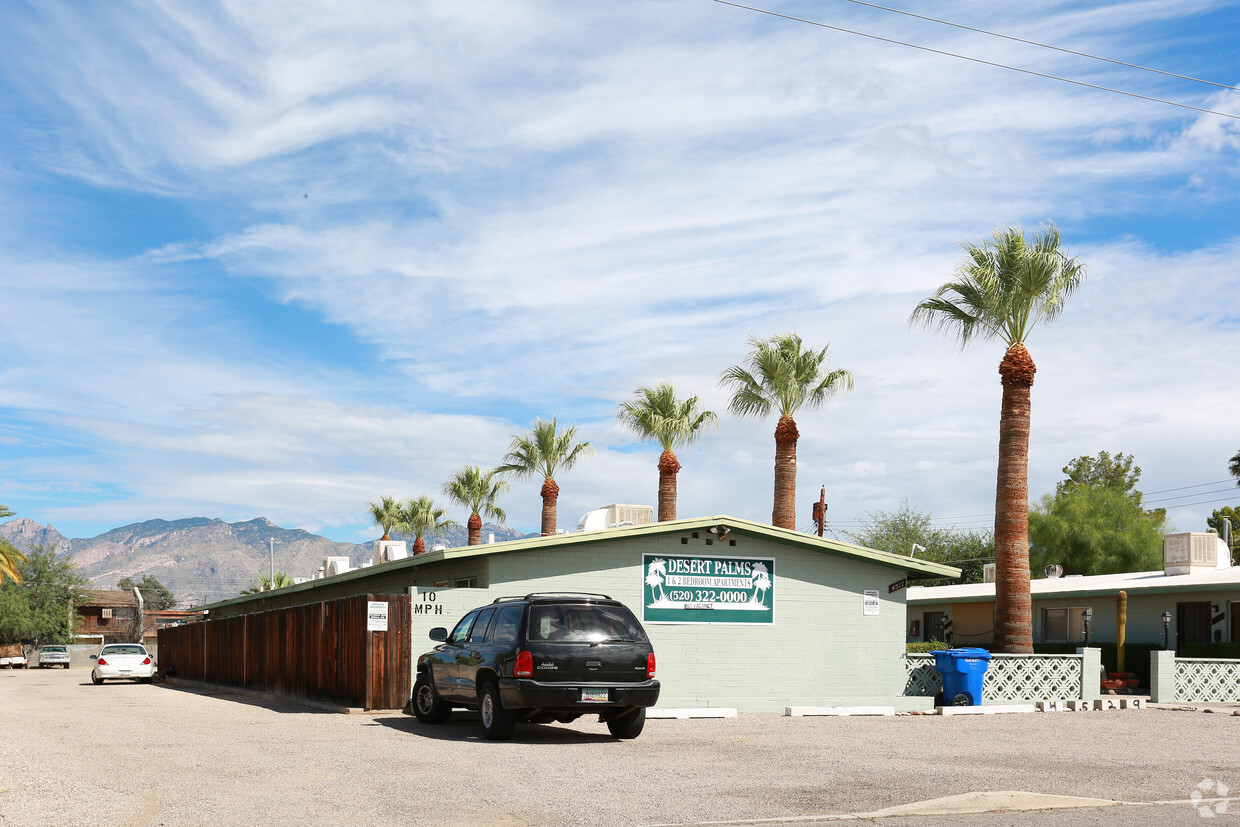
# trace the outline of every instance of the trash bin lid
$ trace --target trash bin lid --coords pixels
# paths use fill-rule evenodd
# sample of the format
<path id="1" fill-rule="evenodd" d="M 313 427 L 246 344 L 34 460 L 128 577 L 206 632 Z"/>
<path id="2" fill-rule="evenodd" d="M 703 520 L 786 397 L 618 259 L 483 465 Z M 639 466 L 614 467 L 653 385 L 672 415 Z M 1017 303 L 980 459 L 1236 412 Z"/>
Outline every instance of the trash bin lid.
<path id="1" fill-rule="evenodd" d="M 945 650 L 944 654 L 949 657 L 965 659 L 983 659 L 987 660 L 991 659 L 992 655 L 990 651 L 980 648 L 952 648 L 954 649 Z"/>

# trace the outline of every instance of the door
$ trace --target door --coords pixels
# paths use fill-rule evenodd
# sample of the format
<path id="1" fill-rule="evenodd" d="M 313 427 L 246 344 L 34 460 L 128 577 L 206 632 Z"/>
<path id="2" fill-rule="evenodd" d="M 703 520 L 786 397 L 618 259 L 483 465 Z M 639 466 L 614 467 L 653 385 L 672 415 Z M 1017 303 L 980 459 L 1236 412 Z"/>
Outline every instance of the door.
<path id="1" fill-rule="evenodd" d="M 1240 602 L 1232 602 L 1229 604 L 1230 616 L 1230 634 L 1229 641 L 1233 643 L 1240 643 Z"/>
<path id="2" fill-rule="evenodd" d="M 1177 603 L 1177 621 L 1176 648 L 1177 654 L 1185 644 L 1209 642 L 1211 633 L 1211 602 L 1197 602 Z"/>
<path id="3" fill-rule="evenodd" d="M 946 612 L 923 612 L 922 633 L 922 641 L 943 640 L 943 627 L 946 617 Z"/>

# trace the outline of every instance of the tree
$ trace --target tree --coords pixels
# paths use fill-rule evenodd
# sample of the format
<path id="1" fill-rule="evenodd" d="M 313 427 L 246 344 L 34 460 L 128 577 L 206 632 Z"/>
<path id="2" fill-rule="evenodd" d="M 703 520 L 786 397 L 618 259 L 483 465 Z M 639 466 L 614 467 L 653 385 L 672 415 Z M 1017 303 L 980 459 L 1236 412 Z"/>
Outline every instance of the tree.
<path id="1" fill-rule="evenodd" d="M 932 515 L 913 508 L 905 499 L 896 512 L 879 511 L 867 513 L 867 524 L 857 531 L 844 532 L 850 540 L 865 547 L 958 567 L 962 570 L 959 580 L 947 578 L 910 578 L 909 582 L 918 585 L 944 585 L 957 582 L 968 583 L 983 583 L 983 566 L 994 559 L 994 546 L 991 532 L 972 530 L 964 531 L 934 525 Z"/>
<path id="2" fill-rule="evenodd" d="M 0 586 L 0 640 L 39 646 L 50 643 L 71 644 L 78 622 L 77 607 L 85 598 L 86 579 L 77 571 L 72 560 L 66 555 L 58 555 L 54 547 L 39 545 L 32 548 L 19 565 L 20 582 L 11 580 Z"/>
<path id="3" fill-rule="evenodd" d="M 718 422 L 714 412 L 700 410 L 697 395 L 681 401 L 676 399 L 673 385 L 662 382 L 653 388 L 639 385 L 634 392 L 634 400 L 621 402 L 618 417 L 623 425 L 640 436 L 643 442 L 651 438 L 658 441 L 663 450 L 658 462 L 659 477 L 658 500 L 658 521 L 676 520 L 677 514 L 677 475 L 681 467 L 674 451 L 699 439 L 707 427 Z"/>
<path id="4" fill-rule="evenodd" d="M 1229 471 L 1231 475 L 1237 478 L 1237 485 L 1240 486 L 1240 450 L 1229 460 Z"/>
<path id="5" fill-rule="evenodd" d="M 509 449 L 497 471 L 501 473 L 510 473 L 519 479 L 542 476 L 544 480 L 540 493 L 542 500 L 541 536 L 550 536 L 556 533 L 558 495 L 560 490 L 554 478 L 559 471 L 571 469 L 579 459 L 593 452 L 591 443 L 577 441 L 576 426 L 570 426 L 560 433 L 555 417 L 548 422 L 538 418 L 529 432 L 512 437 Z"/>
<path id="6" fill-rule="evenodd" d="M 413 533 L 415 537 L 413 548 L 413 555 L 422 554 L 426 552 L 423 536 L 427 531 L 436 533 L 442 529 L 458 523 L 448 517 L 444 509 L 436 507 L 432 498 L 425 494 L 415 499 L 410 499 L 404 507 L 401 527 Z"/>
<path id="7" fill-rule="evenodd" d="M 266 575 L 259 575 L 258 584 L 248 589 L 241 592 L 242 595 L 253 594 L 257 594 L 273 590 L 295 585 L 293 578 L 281 571 L 274 572 L 274 579 Z"/>
<path id="8" fill-rule="evenodd" d="M 369 510 L 374 522 L 383 529 L 382 541 L 390 540 L 390 531 L 399 526 L 403 517 L 401 505 L 392 497 L 384 495 L 379 503 L 369 503 Z"/>
<path id="9" fill-rule="evenodd" d="M 118 589 L 131 590 L 136 587 L 142 595 L 145 610 L 167 610 L 172 609 L 176 606 L 178 601 L 175 595 L 157 579 L 148 574 L 143 576 L 141 580 L 135 583 L 131 577 L 127 576 L 121 578 L 117 585 Z"/>
<path id="10" fill-rule="evenodd" d="M 1215 509 L 1212 514 L 1206 521 L 1208 527 L 1215 530 L 1221 538 L 1224 533 L 1223 519 L 1229 519 L 1231 526 L 1231 540 L 1230 549 L 1234 556 L 1236 549 L 1240 547 L 1240 515 L 1234 507 L 1228 506 L 1221 509 Z"/>
<path id="11" fill-rule="evenodd" d="M 1029 564 L 1033 573 L 1041 573 L 1048 564 L 1060 564 L 1066 574 L 1091 575 L 1156 570 L 1162 568 L 1163 524 L 1142 509 L 1121 491 L 1106 486 L 1076 486 L 1054 495 L 1046 495 L 1029 514 Z"/>
<path id="12" fill-rule="evenodd" d="M 1121 452 L 1112 457 L 1105 449 L 1095 457 L 1079 456 L 1061 470 L 1068 476 L 1056 485 L 1056 496 L 1067 493 L 1080 487 L 1103 488 L 1121 493 L 1140 509 L 1142 505 L 1143 494 L 1135 488 L 1141 474 L 1141 468 L 1134 465 L 1134 457 Z M 1165 522 L 1166 510 L 1161 508 L 1146 511 L 1147 516 L 1157 524 Z"/>
<path id="13" fill-rule="evenodd" d="M 7 578 L 19 583 L 21 578 L 20 565 L 27 559 L 23 554 L 6 540 L 0 538 L 0 585 Z M 14 516 L 14 512 L 5 505 L 0 505 L 0 519 Z"/>
<path id="14" fill-rule="evenodd" d="M 995 652 L 1032 654 L 1032 608 L 1029 586 L 1028 535 L 1029 518 L 1028 463 L 1031 389 L 1037 369 L 1024 344 L 1038 322 L 1052 323 L 1085 278 L 1085 266 L 1061 251 L 1059 232 L 1052 223 L 1043 234 L 1026 237 L 1020 229 L 1009 227 L 995 231 L 991 240 L 979 244 L 963 243 L 967 259 L 958 267 L 952 280 L 941 286 L 934 295 L 917 304 L 909 323 L 955 334 L 962 349 L 975 339 L 1002 341 L 1007 347 L 999 368 L 1003 392 L 1000 415 L 995 528 L 996 557 Z"/>
<path id="15" fill-rule="evenodd" d="M 503 523 L 506 519 L 506 514 L 496 503 L 499 496 L 508 490 L 509 482 L 497 478 L 499 472 L 496 468 L 484 473 L 479 466 L 462 466 L 443 486 L 442 492 L 454 502 L 471 511 L 467 522 L 468 546 L 479 545 L 483 515 Z"/>
<path id="16" fill-rule="evenodd" d="M 828 347 L 817 350 L 805 348 L 800 337 L 794 334 L 780 334 L 767 339 L 750 337 L 748 341 L 751 351 L 744 365 L 731 366 L 721 375 L 720 386 L 733 391 L 728 408 L 734 415 L 766 418 L 773 409 L 779 413 L 779 419 L 774 434 L 776 446 L 774 472 L 773 525 L 792 530 L 796 529 L 796 454 L 799 435 L 793 416 L 803 407 L 813 409 L 821 406 L 842 390 L 852 390 L 854 378 L 849 371 L 842 369 L 823 371 L 829 366 Z"/>

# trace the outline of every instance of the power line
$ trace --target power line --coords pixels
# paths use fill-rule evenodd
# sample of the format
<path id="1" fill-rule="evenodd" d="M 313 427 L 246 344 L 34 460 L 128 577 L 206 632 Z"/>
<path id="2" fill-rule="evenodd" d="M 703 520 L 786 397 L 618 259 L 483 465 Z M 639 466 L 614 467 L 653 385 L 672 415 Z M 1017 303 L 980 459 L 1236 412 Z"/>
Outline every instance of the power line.
<path id="1" fill-rule="evenodd" d="M 818 27 L 940 55 L 1011 71 L 1129 97 L 1240 121 L 1240 115 L 1213 110 L 1172 101 L 1031 70 L 893 39 L 776 12 L 725 0 L 711 0 L 716 3 Z"/>
<path id="2" fill-rule="evenodd" d="M 859 0 L 845 0 L 855 4 L 940 24 L 993 37 L 1038 47 L 1121 66 L 1234 91 L 1240 91 L 1239 87 L 1126 62 L 1065 48 L 969 26 Z"/>
<path id="3" fill-rule="evenodd" d="M 1158 491 L 1144 492 L 1147 496 L 1157 494 L 1203 487 L 1233 482 L 1233 480 L 1228 479 L 1186 486 L 1159 490 Z"/>

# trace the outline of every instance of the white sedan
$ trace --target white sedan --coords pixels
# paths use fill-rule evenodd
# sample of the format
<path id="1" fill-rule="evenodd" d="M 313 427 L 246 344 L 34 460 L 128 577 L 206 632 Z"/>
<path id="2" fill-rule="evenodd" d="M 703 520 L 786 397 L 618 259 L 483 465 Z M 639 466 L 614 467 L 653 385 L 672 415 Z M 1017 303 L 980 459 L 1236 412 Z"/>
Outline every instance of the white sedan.
<path id="1" fill-rule="evenodd" d="M 106 644 L 98 654 L 90 656 L 95 662 L 91 675 L 92 682 L 97 685 L 109 679 L 130 679 L 151 683 L 155 670 L 155 663 L 142 644 Z"/>

